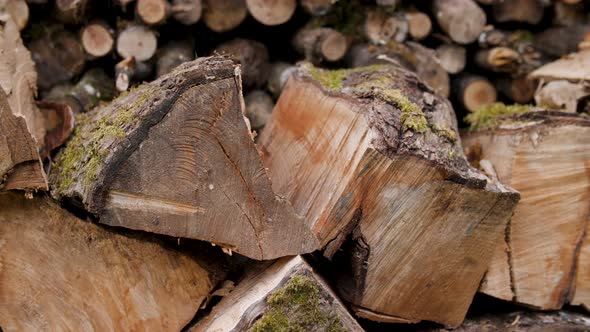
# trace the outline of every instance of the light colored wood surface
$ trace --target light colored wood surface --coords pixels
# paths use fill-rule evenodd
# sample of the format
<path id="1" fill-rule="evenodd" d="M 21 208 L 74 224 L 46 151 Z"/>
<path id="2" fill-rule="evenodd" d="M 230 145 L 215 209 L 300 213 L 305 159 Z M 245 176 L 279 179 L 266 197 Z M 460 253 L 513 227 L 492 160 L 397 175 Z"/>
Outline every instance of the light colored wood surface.
<path id="1" fill-rule="evenodd" d="M 588 172 L 590 159 L 590 124 L 587 120 L 566 117 L 560 118 L 548 116 L 547 120 L 534 122 L 524 128 L 475 133 L 464 137 L 464 146 L 471 148 L 477 145 L 481 146 L 480 158 L 488 160 L 492 163 L 501 181 L 520 191 L 522 198 L 506 231 L 504 250 L 498 250 L 481 290 L 487 294 L 508 300 L 512 300 L 540 309 L 558 309 L 567 303 L 572 291 L 576 289 L 577 294 L 584 294 L 590 287 L 586 277 L 588 261 L 580 253 L 590 210 L 590 177 Z M 512 290 L 508 296 L 508 289 Z"/>
<path id="2" fill-rule="evenodd" d="M 560 59 L 545 65 L 537 69 L 530 74 L 529 77 L 538 79 L 553 80 L 567 80 L 575 82 L 590 80 L 590 50 L 583 50 L 579 52 L 570 54 Z"/>
<path id="3" fill-rule="evenodd" d="M 79 331 L 136 330 L 179 331 L 191 320 L 202 302 L 215 285 L 226 274 L 221 268 L 221 261 L 206 263 L 199 258 L 199 251 L 192 254 L 183 253 L 149 235 L 129 232 L 122 234 L 78 218 L 63 209 L 46 197 L 27 199 L 20 193 L 0 194 L 0 319 L 3 331 L 57 331 L 64 330 Z"/>

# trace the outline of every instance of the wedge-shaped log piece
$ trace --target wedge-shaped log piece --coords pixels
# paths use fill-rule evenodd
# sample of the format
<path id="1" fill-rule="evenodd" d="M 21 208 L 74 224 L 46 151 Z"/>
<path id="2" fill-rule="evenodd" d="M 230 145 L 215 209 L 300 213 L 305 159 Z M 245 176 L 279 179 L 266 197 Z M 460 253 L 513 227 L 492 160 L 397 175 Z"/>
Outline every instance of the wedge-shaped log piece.
<path id="1" fill-rule="evenodd" d="M 104 107 L 96 109 L 80 119 L 76 130 L 65 151 L 58 158 L 50 177 L 52 193 L 57 199 L 78 201 L 89 212 L 98 216 L 101 223 L 175 236 L 205 240 L 255 259 L 270 259 L 282 256 L 310 252 L 317 248 L 317 239 L 296 214 L 287 201 L 274 194 L 245 119 L 241 91 L 239 68 L 225 57 L 210 57 L 186 63 L 155 81 L 141 86 Z"/>
<path id="2" fill-rule="evenodd" d="M 0 195 L 0 272 L 2 279 L 0 286 L 0 319 L 3 331 L 56 331 L 60 330 L 77 331 L 89 330 L 100 331 L 133 330 L 178 331 L 190 322 L 201 303 L 216 284 L 224 278 L 224 255 L 207 245 L 191 249 L 194 254 L 187 254 L 175 249 L 176 243 L 169 245 L 149 235 L 129 232 L 122 234 L 78 218 L 60 207 L 49 198 L 25 199 L 22 194 L 5 193 Z"/>
<path id="3" fill-rule="evenodd" d="M 248 272 L 238 286 L 215 307 L 210 314 L 189 331 L 194 332 L 221 331 L 364 331 L 343 305 L 325 281 L 299 256 L 289 258 L 283 258 L 264 268 L 257 267 Z"/>
<path id="4" fill-rule="evenodd" d="M 9 16 L 0 18 L 0 91 L 0 134 L 0 189 L 47 190 L 47 180 L 39 156 L 39 150 L 45 143 L 46 128 L 43 117 L 35 103 L 37 73 L 29 52 L 22 43 L 17 25 Z"/>
<path id="5" fill-rule="evenodd" d="M 353 304 L 357 315 L 378 321 L 408 321 L 431 320 L 454 326 L 460 324 L 483 275 L 518 197 L 516 192 L 489 181 L 486 177 L 469 166 L 462 152 L 454 113 L 448 100 L 438 96 L 411 72 L 399 66 L 388 65 L 356 68 L 350 70 L 324 71 L 305 65 L 288 81 L 259 142 L 276 192 L 288 198 L 318 236 L 326 256 L 332 256 L 348 236 L 350 240 L 334 258 L 346 272 L 337 273 L 342 277 L 338 284 L 341 295 Z"/>
<path id="6" fill-rule="evenodd" d="M 588 224 L 590 209 L 590 120 L 573 114 L 510 108 L 503 110 L 496 109 L 497 118 L 481 113 L 480 118 L 486 117 L 488 121 L 479 121 L 478 126 L 484 128 L 463 137 L 466 149 L 472 162 L 487 170 L 504 183 L 520 191 L 522 198 L 506 230 L 505 243 L 499 247 L 481 288 L 481 292 L 506 300 L 510 300 L 540 309 L 558 309 L 570 301 L 577 304 L 589 304 L 590 281 L 588 248 L 583 243 Z"/>

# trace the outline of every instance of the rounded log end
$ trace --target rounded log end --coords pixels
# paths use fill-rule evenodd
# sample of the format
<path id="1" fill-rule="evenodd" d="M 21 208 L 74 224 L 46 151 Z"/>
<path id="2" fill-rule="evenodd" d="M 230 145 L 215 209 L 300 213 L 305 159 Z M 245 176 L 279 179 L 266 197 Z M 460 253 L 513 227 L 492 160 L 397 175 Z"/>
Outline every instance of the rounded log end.
<path id="1" fill-rule="evenodd" d="M 471 83 L 465 88 L 463 98 L 465 108 L 469 111 L 473 112 L 484 106 L 489 105 L 493 103 L 497 100 L 497 93 L 495 87 L 488 81 L 484 79 L 480 79 L 482 80 L 477 80 Z"/>
<path id="2" fill-rule="evenodd" d="M 297 4 L 296 0 L 246 0 L 248 10 L 253 17 L 259 22 L 268 26 L 280 25 L 288 21 L 294 14 Z"/>
<path id="3" fill-rule="evenodd" d="M 162 22 L 166 19 L 167 13 L 167 2 L 164 0 L 138 0 L 136 7 L 137 13 L 143 22 L 149 25 L 153 25 L 158 24 Z"/>
<path id="4" fill-rule="evenodd" d="M 341 33 L 337 31 L 332 31 L 323 41 L 320 46 L 321 52 L 324 58 L 328 61 L 337 61 L 343 58 L 347 51 L 348 45 L 346 37 Z"/>
<path id="5" fill-rule="evenodd" d="M 100 24 L 95 23 L 86 26 L 83 30 L 81 36 L 81 40 L 85 51 L 89 54 L 95 57 L 101 57 L 106 55 L 113 49 L 114 41 L 113 37 L 109 31 L 106 27 Z"/>
<path id="6" fill-rule="evenodd" d="M 119 36 L 117 40 L 117 51 L 120 56 L 124 58 L 133 57 L 138 61 L 145 61 L 150 59 L 155 54 L 157 47 L 157 39 L 154 32 L 143 26 L 139 26 L 131 26 L 123 31 Z"/>

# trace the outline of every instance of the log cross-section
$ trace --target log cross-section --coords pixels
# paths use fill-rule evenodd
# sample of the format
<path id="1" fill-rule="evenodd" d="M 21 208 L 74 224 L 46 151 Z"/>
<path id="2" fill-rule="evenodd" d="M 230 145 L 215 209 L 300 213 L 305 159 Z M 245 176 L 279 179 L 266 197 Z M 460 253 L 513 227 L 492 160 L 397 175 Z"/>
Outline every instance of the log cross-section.
<path id="1" fill-rule="evenodd" d="M 362 67 L 348 70 L 324 71 L 304 64 L 288 81 L 259 142 L 276 192 L 285 196 L 318 236 L 325 255 L 334 260 L 338 288 L 344 299 L 352 303 L 357 315 L 374 320 L 392 322 L 430 320 L 453 326 L 460 325 L 495 248 L 503 235 L 503 230 L 518 199 L 518 193 L 490 180 L 469 166 L 462 152 L 453 111 L 448 100 L 437 95 L 412 72 L 395 65 Z"/>
<path id="2" fill-rule="evenodd" d="M 282 256 L 311 252 L 317 248 L 317 239 L 300 219 L 286 200 L 274 194 L 244 116 L 239 67 L 225 57 L 210 57 L 183 64 L 154 82 L 143 85 L 104 107 L 96 109 L 80 119 L 76 130 L 66 149 L 59 157 L 50 176 L 52 194 L 59 199 L 79 204 L 89 212 L 99 217 L 101 223 L 175 236 L 205 240 L 254 259 L 270 259 Z"/>

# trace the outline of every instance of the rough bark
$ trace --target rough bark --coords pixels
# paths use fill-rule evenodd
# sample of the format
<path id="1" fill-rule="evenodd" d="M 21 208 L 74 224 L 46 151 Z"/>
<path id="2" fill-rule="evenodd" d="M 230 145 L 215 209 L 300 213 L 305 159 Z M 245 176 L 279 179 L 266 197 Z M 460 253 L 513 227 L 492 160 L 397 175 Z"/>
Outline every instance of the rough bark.
<path id="1" fill-rule="evenodd" d="M 317 235 L 324 250 L 324 255 L 333 259 L 337 285 L 343 298 L 351 303 L 357 316 L 380 321 L 411 321 L 430 320 L 453 326 L 460 324 L 491 258 L 492 250 L 498 243 L 519 195 L 490 180 L 469 166 L 462 152 L 454 113 L 448 101 L 437 95 L 414 74 L 403 67 L 390 65 L 327 72 L 305 64 L 288 82 L 259 141 L 265 163 L 270 173 L 274 189 L 292 202 L 296 212 L 305 216 L 305 222 Z M 439 269 L 443 261 L 447 268 Z"/>
<path id="2" fill-rule="evenodd" d="M 577 274 L 577 267 L 589 264 L 580 260 L 580 250 L 587 226 L 590 209 L 590 178 L 588 171 L 590 156 L 590 120 L 567 113 L 532 111 L 522 108 L 518 113 L 497 118 L 485 129 L 468 134 L 464 138 L 465 148 L 469 149 L 472 163 L 481 164 L 485 160 L 501 182 L 520 191 L 522 199 L 506 229 L 503 248 L 498 248 L 481 289 L 486 294 L 539 309 L 550 310 L 558 309 L 568 302 L 576 279 L 583 280 L 584 276 Z M 590 284 L 583 282 L 576 287 L 576 291 L 586 292 Z"/>
<path id="3" fill-rule="evenodd" d="M 336 30 L 329 28 L 314 28 L 304 27 L 296 33 L 293 39 L 293 46 L 298 52 L 304 55 L 307 60 L 317 64 L 325 61 L 332 62 L 340 60 L 345 56 L 348 48 L 348 40 L 344 35 Z"/>
<path id="4" fill-rule="evenodd" d="M 416 43 L 410 42 L 404 44 L 395 42 L 390 42 L 386 45 L 377 47 L 363 44 L 358 44 L 352 47 L 346 59 L 348 63 L 351 67 L 357 67 L 378 64 L 398 63 L 410 70 L 416 72 L 419 77 L 426 83 L 432 87 L 441 96 L 448 97 L 450 90 L 450 82 L 449 75 L 439 63 L 436 57 L 435 51 Z"/>
<path id="5" fill-rule="evenodd" d="M 99 217 L 101 223 L 180 237 L 200 239 L 222 246 L 229 254 L 233 251 L 255 259 L 270 259 L 282 256 L 310 252 L 317 248 L 317 240 L 285 200 L 274 194 L 245 120 L 238 67 L 224 57 L 200 58 L 180 66 L 172 72 L 151 83 L 143 85 L 103 107 L 97 108 L 81 119 L 74 135 L 63 152 L 58 157 L 50 178 L 53 197 L 83 207 L 89 212 Z"/>
<path id="6" fill-rule="evenodd" d="M 70 80 L 81 73 L 84 67 L 86 58 L 83 48 L 78 38 L 73 34 L 65 29 L 61 26 L 46 24 L 41 29 L 41 35 L 29 42 L 27 46 L 32 55 L 38 75 L 37 80 L 38 87 L 43 90 L 47 90 L 56 85 Z"/>
<path id="7" fill-rule="evenodd" d="M 433 9 L 434 15 L 440 26 L 447 35 L 455 42 L 462 44 L 468 44 L 476 40 L 484 28 L 486 21 L 486 16 L 482 9 L 473 0 L 434 0 L 433 5 Z"/>
<path id="8" fill-rule="evenodd" d="M 206 26 L 213 31 L 220 33 L 229 31 L 235 28 L 241 24 L 247 16 L 248 12 L 245 0 L 205 0 L 206 7 L 205 7 L 203 15 L 203 20 Z"/>
<path id="9" fill-rule="evenodd" d="M 297 6 L 297 0 L 246 0 L 248 10 L 253 17 L 259 22 L 265 25 L 272 26 L 282 24 L 288 21 L 293 15 Z"/>
<path id="10" fill-rule="evenodd" d="M 290 258 L 283 258 L 271 264 L 266 263 L 267 267 L 260 270 L 260 266 L 249 270 L 244 278 L 239 282 L 237 287 L 214 308 L 211 313 L 190 330 L 191 332 L 210 331 L 294 331 L 298 330 L 309 331 L 364 331 L 343 305 L 325 281 L 300 256 Z"/>
<path id="11" fill-rule="evenodd" d="M 179 330 L 190 321 L 207 295 L 226 273 L 223 269 L 223 254 L 203 247 L 191 248 L 199 255 L 178 251 L 178 246 L 167 244 L 149 235 L 127 232 L 117 232 L 78 218 L 62 209 L 49 198 L 26 199 L 19 193 L 0 194 L 0 271 L 2 275 L 0 286 L 0 319 L 4 331 L 73 330 Z"/>
<path id="12" fill-rule="evenodd" d="M 257 41 L 246 39 L 238 38 L 222 44 L 216 48 L 216 52 L 227 55 L 235 61 L 239 62 L 241 65 L 243 83 L 245 87 L 260 87 L 266 83 L 269 73 L 269 54 L 265 45 Z"/>

